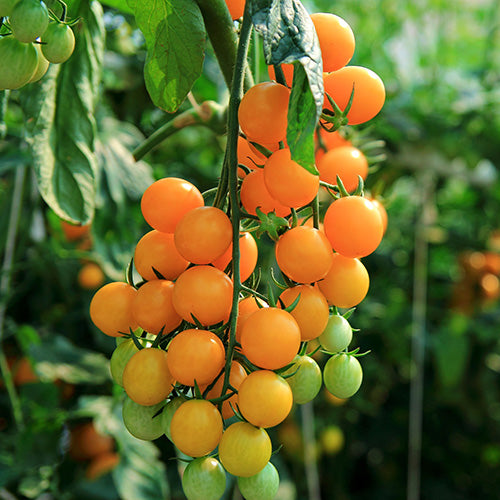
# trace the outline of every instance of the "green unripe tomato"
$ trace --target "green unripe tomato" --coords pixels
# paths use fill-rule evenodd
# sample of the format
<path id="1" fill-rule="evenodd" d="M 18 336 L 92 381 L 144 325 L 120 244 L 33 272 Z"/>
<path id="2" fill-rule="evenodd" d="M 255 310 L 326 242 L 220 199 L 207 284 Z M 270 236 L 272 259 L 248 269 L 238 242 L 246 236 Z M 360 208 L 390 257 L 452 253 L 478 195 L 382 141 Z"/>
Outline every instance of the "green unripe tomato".
<path id="1" fill-rule="evenodd" d="M 42 47 L 42 51 L 47 60 L 52 63 L 62 63 L 69 59 L 73 52 L 75 45 L 75 37 L 71 28 L 67 25 L 57 22 L 49 24 L 46 30 L 41 37 Z"/>
<path id="2" fill-rule="evenodd" d="M 218 460 L 212 457 L 200 457 L 189 463 L 184 472 L 182 479 L 182 484 L 183 490 L 188 500 L 219 500 L 224 493 L 226 486 L 226 473 Z"/>
<path id="3" fill-rule="evenodd" d="M 8 17 L 18 0 L 0 0 L 0 17 Z"/>
<path id="4" fill-rule="evenodd" d="M 325 385 L 328 391 L 335 396 L 342 399 L 349 398 L 357 392 L 361 384 L 363 376 L 362 368 L 357 358 L 351 355 L 342 353 L 333 355 L 326 363 L 323 370 L 323 377 Z"/>
<path id="5" fill-rule="evenodd" d="M 322 383 L 322 377 L 320 368 L 314 359 L 309 356 L 302 356 L 296 355 L 293 361 L 293 366 L 284 374 L 293 373 L 295 374 L 285 379 L 290 386 L 293 396 L 293 401 L 297 404 L 304 404 L 314 399 L 320 390 Z"/>
<path id="6" fill-rule="evenodd" d="M 12 36 L 0 37 L 0 59 L 1 63 L 0 80 L 0 90 L 20 88 L 30 81 L 37 68 L 38 62 L 37 52 L 33 44 L 26 44 L 20 42 Z"/>
<path id="7" fill-rule="evenodd" d="M 13 8 L 9 17 L 9 22 L 13 35 L 20 41 L 26 43 L 33 42 L 44 33 L 49 23 L 49 14 L 46 6 L 44 2 L 39 0 L 20 0 Z"/>
<path id="8" fill-rule="evenodd" d="M 241 493 L 245 500 L 273 500 L 278 492 L 280 479 L 278 472 L 272 463 L 270 461 L 260 472 L 253 476 L 247 477 L 238 477 L 237 480 L 238 486 Z"/>
<path id="9" fill-rule="evenodd" d="M 38 81 L 44 76 L 48 69 L 49 63 L 43 55 L 40 48 L 40 44 L 34 44 L 38 57 L 38 61 L 37 68 L 34 74 L 30 79 L 29 83 L 33 83 Z"/>
<path id="10" fill-rule="evenodd" d="M 335 353 L 343 350 L 348 347 L 352 339 L 352 329 L 348 321 L 343 316 L 335 315 L 331 315 L 325 328 L 325 329 L 318 339 L 322 347 L 329 352 Z"/>
<path id="11" fill-rule="evenodd" d="M 113 352 L 110 362 L 110 368 L 112 379 L 119 385 L 123 387 L 123 372 L 126 365 L 130 359 L 138 350 L 133 340 L 131 339 L 126 339 L 118 345 Z"/>
<path id="12" fill-rule="evenodd" d="M 159 414 L 155 416 L 165 403 L 162 402 L 152 406 L 143 406 L 136 403 L 127 396 L 123 403 L 122 412 L 123 419 L 126 429 L 136 438 L 149 441 L 155 440 L 163 435 L 165 430 L 163 420 Z"/>
<path id="13" fill-rule="evenodd" d="M 171 440 L 170 426 L 173 416 L 176 411 L 186 400 L 184 397 L 175 397 L 167 403 L 162 413 L 162 418 L 164 422 L 164 427 L 165 435 Z"/>

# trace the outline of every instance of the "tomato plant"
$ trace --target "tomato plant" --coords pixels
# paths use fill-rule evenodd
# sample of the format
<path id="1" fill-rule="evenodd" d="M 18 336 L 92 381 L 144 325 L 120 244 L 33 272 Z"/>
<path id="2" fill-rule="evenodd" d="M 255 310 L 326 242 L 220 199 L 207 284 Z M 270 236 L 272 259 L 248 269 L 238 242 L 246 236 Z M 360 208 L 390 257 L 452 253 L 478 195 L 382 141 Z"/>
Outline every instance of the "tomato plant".
<path id="1" fill-rule="evenodd" d="M 216 500 L 220 499 L 224 492 L 226 487 L 226 475 L 224 470 L 218 460 L 212 457 L 200 457 L 190 462 L 183 473 L 182 480 L 182 488 L 188 500 Z"/>

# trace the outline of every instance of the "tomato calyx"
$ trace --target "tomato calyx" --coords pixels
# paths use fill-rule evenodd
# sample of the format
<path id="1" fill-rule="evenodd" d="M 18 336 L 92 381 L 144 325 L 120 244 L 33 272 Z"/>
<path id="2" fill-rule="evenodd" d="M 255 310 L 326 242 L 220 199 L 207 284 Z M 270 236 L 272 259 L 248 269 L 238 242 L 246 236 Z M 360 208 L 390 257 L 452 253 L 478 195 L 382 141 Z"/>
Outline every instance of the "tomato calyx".
<path id="1" fill-rule="evenodd" d="M 354 84 L 349 99 L 349 100 L 343 112 L 331 96 L 327 92 L 325 94 L 329 102 L 332 107 L 333 111 L 324 108 L 320 118 L 320 119 L 324 121 L 320 121 L 321 126 L 328 132 L 333 132 L 344 126 L 348 124 L 348 120 L 347 115 L 351 108 L 353 102 L 354 94 Z"/>
<path id="2" fill-rule="evenodd" d="M 277 241 L 284 228 L 288 228 L 289 224 L 287 220 L 282 217 L 278 217 L 275 213 L 271 212 L 267 214 L 261 211 L 257 206 L 256 211 L 260 221 L 260 225 L 256 232 L 257 237 L 259 237 L 266 232 L 273 240 Z"/>

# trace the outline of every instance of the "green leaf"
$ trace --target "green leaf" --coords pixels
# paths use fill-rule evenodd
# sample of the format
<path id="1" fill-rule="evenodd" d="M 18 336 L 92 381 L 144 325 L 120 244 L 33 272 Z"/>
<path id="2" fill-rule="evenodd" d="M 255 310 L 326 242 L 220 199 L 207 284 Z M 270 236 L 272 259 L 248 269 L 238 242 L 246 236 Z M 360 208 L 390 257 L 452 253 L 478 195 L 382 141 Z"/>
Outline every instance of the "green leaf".
<path id="1" fill-rule="evenodd" d="M 27 122 L 27 139 L 31 147 L 34 168 L 40 192 L 43 198 L 59 217 L 75 223 L 87 224 L 93 217 L 96 187 L 97 162 L 94 152 L 94 142 L 96 131 L 95 115 L 104 47 L 104 27 L 102 19 L 102 7 L 96 0 L 89 4 L 85 1 L 77 14 L 84 19 L 75 26 L 76 44 L 75 51 L 69 60 L 62 65 L 52 65 L 47 75 L 37 84 L 31 85 L 23 99 L 23 107 Z"/>
<path id="2" fill-rule="evenodd" d="M 155 105 L 169 112 L 175 112 L 183 102 L 196 80 L 202 73 L 206 35 L 203 19 L 199 8 L 195 0 L 184 0 L 180 2 L 173 0 L 145 0 L 141 1 L 129 0 L 128 4 L 134 11 L 137 23 L 145 38 L 147 49 L 147 54 L 144 72 L 146 87 Z"/>
<path id="3" fill-rule="evenodd" d="M 127 1 L 125 0 L 100 0 L 100 3 L 108 6 L 118 10 L 126 14 L 133 14 L 133 9 L 129 6 Z"/>
<path id="4" fill-rule="evenodd" d="M 318 174 L 314 165 L 314 145 L 313 138 L 314 130 L 322 111 L 324 98 L 322 59 L 319 44 L 314 26 L 309 15 L 299 0 L 250 0 L 250 10 L 255 28 L 263 37 L 263 46 L 266 63 L 270 65 L 297 62 L 302 66 L 304 71 L 299 71 L 299 64 L 295 64 L 294 77 L 288 115 L 287 141 L 291 152 L 292 159 L 313 173 Z"/>
<path id="5" fill-rule="evenodd" d="M 32 345 L 28 352 L 34 361 L 36 372 L 42 379 L 54 380 L 59 379 L 69 383 L 103 384 L 110 379 L 109 364 L 108 360 L 103 354 L 94 352 L 74 345 L 64 337 L 60 336 L 53 336 L 48 339 L 44 339 L 40 345 Z"/>
<path id="6" fill-rule="evenodd" d="M 314 133 L 318 119 L 316 113 L 316 105 L 308 82 L 306 73 L 300 64 L 295 63 L 294 76 L 290 99 L 288 114 L 287 143 L 291 153 L 291 158 L 312 173 L 316 175 L 320 175 L 315 166 L 314 141 Z"/>

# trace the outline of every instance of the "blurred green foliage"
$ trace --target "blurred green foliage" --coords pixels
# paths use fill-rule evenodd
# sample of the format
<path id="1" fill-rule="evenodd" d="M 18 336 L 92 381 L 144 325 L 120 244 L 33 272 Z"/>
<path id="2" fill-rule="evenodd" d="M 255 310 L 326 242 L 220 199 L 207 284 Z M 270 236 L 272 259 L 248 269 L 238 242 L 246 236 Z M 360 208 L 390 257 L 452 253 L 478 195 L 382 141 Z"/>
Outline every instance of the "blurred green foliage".
<path id="1" fill-rule="evenodd" d="M 469 252 L 500 251 L 491 238 L 500 227 L 500 149 L 500 55 L 499 4 L 496 0 L 401 2 L 374 0 L 359 2 L 317 0 L 304 2 L 310 11 L 332 11 L 348 20 L 355 33 L 357 45 L 353 63 L 376 70 L 387 86 L 387 102 L 381 114 L 370 125 L 351 132 L 361 147 L 370 139 L 385 140 L 386 161 L 373 165 L 365 187 L 385 201 L 389 217 L 388 231 L 378 251 L 364 260 L 372 281 L 369 294 L 350 319 L 358 330 L 352 345 L 372 352 L 361 360 L 365 378 L 360 392 L 344 405 L 334 405 L 324 393 L 314 405 L 317 457 L 322 499 L 401 499 L 406 495 L 410 380 L 415 372 L 411 351 L 415 241 L 428 247 L 422 461 L 422 498 L 461 500 L 498 498 L 500 454 L 500 348 L 499 344 L 500 304 L 496 295 L 488 297 L 481 285 L 484 267 L 471 276 Z M 87 261 L 99 263 L 107 280 L 123 280 L 136 242 L 148 229 L 140 214 L 139 201 L 143 189 L 161 176 L 181 176 L 195 183 L 202 191 L 215 187 L 223 157 L 225 139 L 203 126 L 187 127 L 168 138 L 136 164 L 130 152 L 146 137 L 193 105 L 187 100 L 174 116 L 153 107 L 141 74 L 145 58 L 145 44 L 131 16 L 106 7 L 120 2 L 103 2 L 106 46 L 97 122 L 98 192 L 90 239 L 74 242 L 66 241 L 58 218 L 40 198 L 31 169 L 25 176 L 10 286 L 0 298 L 0 308 L 5 314 L 1 356 L 15 367 L 22 358 L 30 359 L 36 375 L 8 391 L 4 379 L 0 391 L 0 497 L 68 500 L 182 498 L 173 447 L 164 437 L 153 444 L 139 442 L 124 430 L 119 410 L 122 394 L 108 376 L 108 361 L 115 344 L 89 323 L 88 306 L 93 291 L 81 288 L 77 275 Z M 0 248 L 5 252 L 16 170 L 32 165 L 24 140 L 24 119 L 19 92 L 11 92 L 5 112 L 6 135 L 0 142 Z M 92 482 L 84 476 L 88 462 L 75 462 L 68 454 L 70 430 L 79 422 L 92 420 L 100 431 L 113 437 L 121 462 L 112 472 Z M 301 427 L 305 414 L 298 409 L 284 427 L 273 432 L 274 445 L 286 444 L 275 460 L 283 479 L 282 498 L 308 498 Z M 203 76 L 197 80 L 191 93 L 197 104 L 207 100 L 225 102 L 228 94 L 211 48 L 207 49 Z M 334 424 L 343 436 L 336 453 L 327 452 L 321 432 Z M 261 81 L 268 78 L 257 41 L 254 37 L 250 63 Z M 272 263 L 272 247 L 267 239 L 261 243 L 260 264 Z M 414 230 L 424 209 L 428 212 L 425 232 Z"/>

